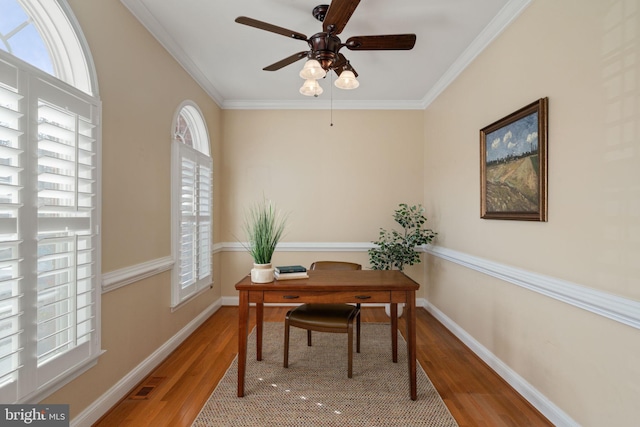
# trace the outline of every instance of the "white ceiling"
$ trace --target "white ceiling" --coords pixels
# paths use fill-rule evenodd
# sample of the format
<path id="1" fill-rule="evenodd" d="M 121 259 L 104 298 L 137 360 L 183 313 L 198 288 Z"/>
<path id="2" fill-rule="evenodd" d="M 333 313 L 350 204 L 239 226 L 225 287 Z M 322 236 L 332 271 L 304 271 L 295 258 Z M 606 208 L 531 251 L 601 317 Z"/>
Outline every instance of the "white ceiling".
<path id="1" fill-rule="evenodd" d="M 329 76 L 320 82 L 325 92 L 317 98 L 302 96 L 298 91 L 304 80 L 297 76 L 305 61 L 298 61 L 275 72 L 263 71 L 262 68 L 300 51 L 309 50 L 306 42 L 235 23 L 235 17 L 245 16 L 302 33 L 308 37 L 322 30 L 322 24 L 310 14 L 314 7 L 328 1 L 314 0 L 120 0 L 198 82 L 222 108 L 328 108 L 331 103 L 334 108 L 380 108 L 423 109 L 533 0 L 362 0 L 339 37 L 343 42 L 351 36 L 413 33 L 418 36 L 414 49 L 407 51 L 350 51 L 345 48 L 341 50 L 359 74 L 360 87 L 350 91 L 337 89 L 330 84 Z"/>

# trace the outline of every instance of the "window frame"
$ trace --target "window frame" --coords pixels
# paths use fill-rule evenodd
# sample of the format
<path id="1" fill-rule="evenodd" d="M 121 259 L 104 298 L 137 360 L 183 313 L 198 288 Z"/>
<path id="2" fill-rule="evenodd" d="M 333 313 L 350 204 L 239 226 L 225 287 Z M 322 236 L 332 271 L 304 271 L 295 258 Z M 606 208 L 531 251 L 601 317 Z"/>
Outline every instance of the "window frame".
<path id="1" fill-rule="evenodd" d="M 171 236 L 172 258 L 174 262 L 171 277 L 171 306 L 172 310 L 178 309 L 181 305 L 212 286 L 213 280 L 213 265 L 212 261 L 213 241 L 213 163 L 209 147 L 210 142 L 208 130 L 202 112 L 195 102 L 188 100 L 181 103 L 175 112 L 172 123 L 171 148 Z M 191 258 L 189 265 L 196 275 L 195 280 L 183 288 L 181 278 L 183 257 L 181 250 L 184 236 L 181 226 L 185 216 L 181 209 L 183 201 L 183 160 L 193 162 L 196 170 L 195 174 L 198 178 L 191 189 L 195 192 L 193 198 L 198 200 L 193 209 L 200 212 L 199 196 L 195 195 L 202 187 L 198 171 L 206 170 L 209 176 L 208 181 L 205 185 L 209 190 L 205 196 L 209 201 L 206 206 L 208 215 L 195 214 L 192 219 L 195 223 L 196 231 L 189 236 L 193 238 L 196 252 Z M 191 133 L 192 148 L 178 137 L 177 127 L 181 116 L 185 119 Z M 202 276 L 199 267 L 199 261 L 204 255 L 208 259 L 208 274 Z M 208 220 L 209 230 L 204 239 L 200 232 L 200 227 Z"/>
<path id="2" fill-rule="evenodd" d="M 19 292 L 23 295 L 18 317 L 22 331 L 19 339 L 22 350 L 15 379 L 2 385 L 0 392 L 2 402 L 19 403 L 40 401 L 81 375 L 96 364 L 101 353 L 101 185 L 101 127 L 102 105 L 98 96 L 97 79 L 90 52 L 79 25 L 65 0 L 50 1 L 42 0 L 20 0 L 20 4 L 34 22 L 48 49 L 52 58 L 72 55 L 68 62 L 74 64 L 71 72 L 61 76 L 54 76 L 1 49 L 0 56 L 5 72 L 0 71 L 0 77 L 22 97 L 19 103 L 19 129 L 22 135 L 17 138 L 21 151 L 19 186 L 19 207 L 16 215 L 20 264 Z M 46 224 L 53 224 L 56 220 L 41 219 L 38 214 L 41 207 L 34 201 L 42 196 L 40 185 L 51 185 L 39 178 L 47 172 L 39 172 L 40 163 L 38 150 L 43 148 L 40 135 L 43 103 L 48 97 L 62 102 L 53 101 L 63 114 L 69 114 L 78 125 L 77 108 L 88 108 L 90 123 L 90 153 L 78 148 L 81 139 L 79 127 L 74 128 L 73 168 L 75 175 L 56 177 L 63 186 L 73 185 L 76 201 L 88 195 L 90 201 L 88 219 L 70 220 L 89 225 L 89 262 L 77 260 L 80 249 L 75 248 L 70 284 L 73 293 L 63 295 L 57 304 L 68 305 L 66 295 L 73 295 L 70 316 L 74 337 L 78 336 L 76 329 L 86 331 L 77 322 L 78 308 L 91 306 L 90 339 L 81 344 L 72 341 L 70 350 L 38 363 L 37 342 L 46 339 L 37 337 L 39 327 L 37 323 L 38 310 L 34 304 L 39 300 L 37 286 L 27 284 L 38 282 L 36 271 L 42 260 L 42 254 L 38 255 L 38 228 Z M 88 292 L 78 290 L 78 267 L 85 264 L 89 275 L 84 282 L 89 284 Z M 90 177 L 79 177 L 78 170 L 83 168 L 81 157 L 92 156 Z M 44 257 L 54 264 L 67 255 L 54 255 Z M 40 18 L 47 16 L 54 21 L 34 17 L 31 6 L 39 9 Z M 56 35 L 48 43 L 42 33 Z M 60 326 L 64 322 L 61 318 L 52 322 Z M 82 293 L 82 302 L 77 301 Z M 55 331 L 64 331 L 58 326 Z M 64 187 L 59 193 L 67 191 Z"/>
<path id="3" fill-rule="evenodd" d="M 95 67 L 88 45 L 80 26 L 66 0 L 16 0 L 30 19 L 49 53 L 53 68 L 53 76 L 88 94 L 98 96 L 98 86 Z"/>

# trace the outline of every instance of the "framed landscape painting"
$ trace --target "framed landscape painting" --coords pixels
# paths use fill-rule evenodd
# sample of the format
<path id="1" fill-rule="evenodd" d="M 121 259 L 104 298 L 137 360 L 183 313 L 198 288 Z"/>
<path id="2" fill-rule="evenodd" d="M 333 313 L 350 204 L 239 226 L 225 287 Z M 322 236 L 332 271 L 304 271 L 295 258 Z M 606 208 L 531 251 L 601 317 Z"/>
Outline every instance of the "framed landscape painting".
<path id="1" fill-rule="evenodd" d="M 548 98 L 542 98 L 526 106 L 480 130 L 481 174 L 481 218 L 488 219 L 547 221 L 547 152 Z"/>

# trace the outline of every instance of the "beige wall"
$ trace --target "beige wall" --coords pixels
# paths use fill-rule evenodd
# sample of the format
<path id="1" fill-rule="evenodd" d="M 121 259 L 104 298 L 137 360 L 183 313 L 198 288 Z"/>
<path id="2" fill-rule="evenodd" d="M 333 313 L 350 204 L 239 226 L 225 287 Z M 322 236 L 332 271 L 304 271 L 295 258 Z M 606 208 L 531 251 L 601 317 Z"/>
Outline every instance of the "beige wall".
<path id="1" fill-rule="evenodd" d="M 493 42 L 425 112 L 425 199 L 442 247 L 636 300 L 640 299 L 639 275 L 640 235 L 640 130 L 640 2 L 536 0 L 498 39 Z M 429 260 L 428 300 L 582 426 L 635 425 L 640 414 L 637 403 L 640 396 L 640 334 L 638 330 L 436 258 Z M 479 219 L 479 129 L 542 97 L 549 97 L 549 214 L 547 223 L 487 220 Z"/>
<path id="2" fill-rule="evenodd" d="M 224 181 L 222 225 L 222 240 L 226 242 L 245 241 L 242 228 L 245 209 L 263 197 L 273 200 L 290 218 L 284 242 L 369 242 L 377 238 L 380 227 L 390 228 L 395 225 L 392 216 L 399 203 L 420 204 L 423 192 L 423 111 L 362 111 L 338 110 L 333 112 L 333 127 L 330 111 L 294 110 L 255 110 L 249 111 L 225 110 L 223 114 L 224 144 L 222 165 Z M 233 285 L 250 270 L 252 261 L 245 252 L 224 253 L 223 296 L 237 296 Z M 276 264 L 300 263 L 306 265 L 317 259 L 353 259 L 368 267 L 367 253 L 329 253 L 276 252 L 274 260 Z"/>
<path id="3" fill-rule="evenodd" d="M 185 98 L 195 101 L 205 114 L 212 142 L 215 174 L 215 242 L 243 241 L 242 210 L 265 195 L 291 214 L 285 243 L 368 242 L 376 238 L 379 227 L 393 228 L 392 212 L 400 202 L 427 206 L 428 225 L 438 231 L 438 246 L 638 300 L 640 207 L 638 155 L 639 2 L 537 0 L 425 111 L 333 111 L 334 126 L 330 126 L 330 111 L 222 111 L 117 0 L 68 0 L 87 38 L 96 64 L 103 107 L 103 274 L 170 255 L 170 124 L 176 108 Z M 631 425 L 638 419 L 637 399 L 640 395 L 640 342 L 637 330 L 429 255 L 427 262 L 408 271 L 423 286 L 419 294 L 579 423 L 586 426 Z M 46 400 L 71 404 L 72 417 L 80 413 L 218 298 L 237 296 L 232 285 L 252 267 L 247 253 L 227 251 L 214 255 L 215 287 L 173 313 L 169 310 L 170 280 L 168 271 L 102 295 L 103 354 L 98 365 Z M 549 222 L 483 221 L 479 217 L 479 129 L 544 95 L 549 97 Z M 344 259 L 368 265 L 366 252 L 289 252 L 277 252 L 273 262 L 309 264 L 316 259 Z"/>
<path id="4" fill-rule="evenodd" d="M 215 193 L 219 194 L 219 160 L 221 156 L 221 111 L 212 100 L 138 22 L 119 1 L 109 0 L 90 1 L 68 0 L 90 46 L 97 71 L 103 110 L 102 143 L 103 188 L 102 209 L 102 272 L 106 273 L 171 255 L 170 218 L 170 148 L 172 119 L 177 108 L 186 99 L 196 102 L 205 116 L 210 135 L 216 182 Z M 166 272 L 104 294 L 102 301 L 102 347 L 106 352 L 95 367 L 48 398 L 48 402 L 69 403 L 72 418 L 97 399 L 205 309 L 220 297 L 219 262 L 215 259 L 216 281 L 215 287 L 172 313 L 170 309 L 170 273 Z M 218 196 L 216 206 L 221 204 Z"/>

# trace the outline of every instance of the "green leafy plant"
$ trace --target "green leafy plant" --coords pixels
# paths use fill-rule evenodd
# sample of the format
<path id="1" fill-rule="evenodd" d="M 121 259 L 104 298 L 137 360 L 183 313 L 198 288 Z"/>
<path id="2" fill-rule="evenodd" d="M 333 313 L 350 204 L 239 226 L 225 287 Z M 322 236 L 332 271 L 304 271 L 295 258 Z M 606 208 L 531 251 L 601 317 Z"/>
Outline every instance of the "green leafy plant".
<path id="1" fill-rule="evenodd" d="M 244 228 L 248 241 L 245 247 L 253 258 L 255 264 L 266 264 L 270 263 L 277 244 L 284 232 L 287 220 L 287 217 L 279 212 L 271 201 L 264 199 L 249 208 L 245 215 Z"/>
<path id="2" fill-rule="evenodd" d="M 427 219 L 424 215 L 424 208 L 420 205 L 410 207 L 403 203 L 394 213 L 394 220 L 403 228 L 401 232 L 395 230 L 389 231 L 381 228 L 378 240 L 373 242 L 378 246 L 368 251 L 371 267 L 375 270 L 389 270 L 396 269 L 403 271 L 405 265 L 413 265 L 420 262 L 420 254 L 414 249 L 418 246 L 429 243 L 434 239 L 437 233 L 430 229 L 422 228 Z"/>

